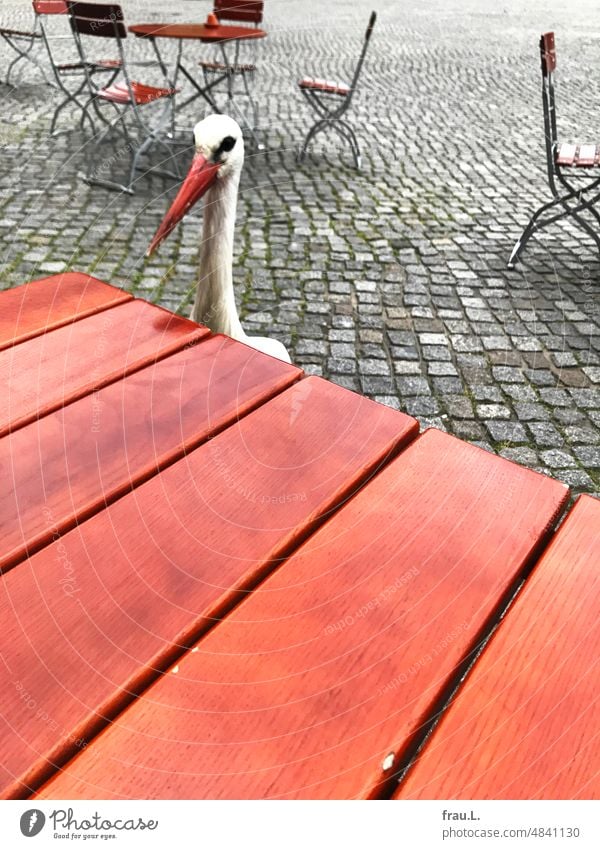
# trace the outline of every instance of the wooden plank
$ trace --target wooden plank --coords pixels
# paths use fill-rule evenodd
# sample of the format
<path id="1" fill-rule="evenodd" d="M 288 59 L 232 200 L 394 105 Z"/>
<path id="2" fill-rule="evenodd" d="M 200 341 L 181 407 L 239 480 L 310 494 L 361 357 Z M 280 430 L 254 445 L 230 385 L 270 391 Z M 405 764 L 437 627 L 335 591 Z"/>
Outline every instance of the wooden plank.
<path id="1" fill-rule="evenodd" d="M 145 480 L 299 378 L 302 371 L 223 336 L 214 336 L 198 346 L 187 348 L 95 393 L 92 399 L 85 397 L 0 439 L 0 468 L 12 484 L 0 492 L 0 571 L 5 571 L 61 534 Z"/>
<path id="2" fill-rule="evenodd" d="M 596 161 L 596 146 L 592 144 L 584 144 L 580 145 L 578 154 L 575 163 L 576 166 L 581 167 L 589 167 L 594 165 Z"/>
<path id="3" fill-rule="evenodd" d="M 18 796 L 41 781 L 77 749 L 78 739 L 90 735 L 207 629 L 297 545 L 314 526 L 419 430 L 415 420 L 319 379 L 307 377 L 214 438 L 6 574 L 0 604 L 2 643 L 0 726 L 4 745 L 0 779 L 3 795 Z M 23 709 L 24 694 L 37 706 L 34 712 Z M 176 387 L 172 406 L 177 407 Z"/>
<path id="4" fill-rule="evenodd" d="M 577 144 L 561 143 L 558 147 L 556 163 L 563 166 L 570 166 L 574 163 L 577 151 Z"/>
<path id="5" fill-rule="evenodd" d="M 435 731 L 421 757 L 399 789 L 397 798 L 491 799 L 600 799 L 600 666 L 598 656 L 600 637 L 600 501 L 585 495 L 579 499 L 471 673 L 467 681 Z"/>
<path id="6" fill-rule="evenodd" d="M 26 343 L 0 352 L 0 385 L 6 386 L 6 402 L 0 409 L 0 436 L 17 429 L 169 354 L 208 335 L 208 330 L 162 309 L 138 300 L 133 300 L 30 340 Z"/>
<path id="7" fill-rule="evenodd" d="M 69 272 L 33 281 L 24 285 L 0 292 L 0 350 L 6 348 L 90 315 L 132 299 L 132 295 L 83 273 Z"/>
<path id="8" fill-rule="evenodd" d="M 413 443 L 301 548 L 293 557 L 151 688 L 41 792 L 44 798 L 108 797 L 169 798 L 352 798 L 373 795 L 434 711 L 441 694 L 496 615 L 501 599 L 510 593 L 567 498 L 567 487 L 432 429 Z"/>

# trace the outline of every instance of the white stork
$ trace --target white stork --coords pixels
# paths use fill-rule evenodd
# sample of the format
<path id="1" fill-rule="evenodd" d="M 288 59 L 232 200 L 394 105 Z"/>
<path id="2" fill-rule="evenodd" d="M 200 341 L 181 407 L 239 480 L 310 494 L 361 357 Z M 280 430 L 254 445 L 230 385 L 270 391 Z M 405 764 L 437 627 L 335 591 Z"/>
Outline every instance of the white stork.
<path id="1" fill-rule="evenodd" d="M 147 255 L 151 254 L 199 199 L 205 195 L 199 277 L 191 319 L 208 327 L 215 333 L 223 333 L 256 349 L 286 362 L 290 362 L 290 356 L 282 343 L 274 339 L 263 337 L 248 337 L 242 328 L 236 308 L 233 285 L 233 245 L 238 189 L 244 158 L 244 145 L 241 129 L 233 119 L 225 115 L 215 114 L 202 119 L 194 128 L 195 155 L 190 170 L 168 212 L 159 227 L 147 251 Z"/>

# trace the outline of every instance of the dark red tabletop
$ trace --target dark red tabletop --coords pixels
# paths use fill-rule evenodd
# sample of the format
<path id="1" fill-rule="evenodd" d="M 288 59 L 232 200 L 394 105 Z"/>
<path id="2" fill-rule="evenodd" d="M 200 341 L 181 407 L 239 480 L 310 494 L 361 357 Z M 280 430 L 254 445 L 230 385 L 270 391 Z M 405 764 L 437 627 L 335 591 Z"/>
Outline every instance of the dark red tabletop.
<path id="1" fill-rule="evenodd" d="M 242 40 L 262 38 L 266 37 L 266 31 L 256 28 L 224 25 L 214 26 L 207 26 L 203 24 L 169 24 L 153 23 L 133 25 L 128 28 L 130 33 L 143 38 L 165 38 L 198 40 L 204 42 L 217 42 L 231 40 Z"/>
<path id="2" fill-rule="evenodd" d="M 139 299 L 85 274 L 71 272 L 0 293 L 0 381 L 6 396 L 0 412 L 0 586 L 0 798 L 80 799 L 451 798 L 599 798 L 600 675 L 596 648 L 600 634 L 600 500 L 582 498 L 555 532 L 570 495 L 567 486 L 432 428 L 420 434 L 416 420 Z M 153 27 L 155 31 L 203 31 L 205 27 Z"/>

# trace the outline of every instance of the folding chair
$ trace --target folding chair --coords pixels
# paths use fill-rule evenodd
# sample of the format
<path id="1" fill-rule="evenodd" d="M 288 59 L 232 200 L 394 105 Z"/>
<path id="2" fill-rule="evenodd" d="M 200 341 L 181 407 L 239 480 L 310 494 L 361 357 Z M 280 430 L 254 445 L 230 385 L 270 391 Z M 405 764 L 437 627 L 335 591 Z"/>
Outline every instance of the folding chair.
<path id="1" fill-rule="evenodd" d="M 56 135 L 56 124 L 61 111 L 70 104 L 76 105 L 82 112 L 81 121 L 82 128 L 86 117 L 91 124 L 92 132 L 95 132 L 95 126 L 92 119 L 82 103 L 78 99 L 87 86 L 86 67 L 90 74 L 101 73 L 112 73 L 108 82 L 109 86 L 119 73 L 120 65 L 119 60 L 103 60 L 87 63 L 87 67 L 83 62 L 58 63 L 55 59 L 51 45 L 54 40 L 67 38 L 73 42 L 73 36 L 69 27 L 67 35 L 57 35 L 48 31 L 46 24 L 46 18 L 50 16 L 63 16 L 67 19 L 68 12 L 66 0 L 33 0 L 33 9 L 47 53 L 54 79 L 58 88 L 65 96 L 55 110 L 51 124 L 50 135 Z M 71 89 L 65 81 L 67 79 L 75 79 L 79 83 L 75 89 Z"/>
<path id="2" fill-rule="evenodd" d="M 24 60 L 28 61 L 40 70 L 47 84 L 51 84 L 46 74 L 46 71 L 42 63 L 37 59 L 35 54 L 37 50 L 42 44 L 42 35 L 39 29 L 39 21 L 36 15 L 34 22 L 34 26 L 32 30 L 28 31 L 0 27 L 0 35 L 4 40 L 17 55 L 10 63 L 7 70 L 6 79 L 6 85 L 11 86 L 11 75 L 14 69 L 20 62 Z"/>
<path id="3" fill-rule="evenodd" d="M 330 128 L 337 132 L 342 139 L 350 144 L 357 170 L 361 165 L 361 158 L 359 146 L 353 128 L 344 118 L 350 107 L 353 96 L 357 89 L 358 82 L 371 36 L 376 20 L 376 12 L 373 11 L 370 17 L 358 62 L 350 84 L 318 78 L 306 77 L 299 82 L 299 88 L 309 104 L 318 115 L 318 119 L 307 134 L 297 159 L 301 162 L 306 154 L 309 146 L 319 133 Z"/>
<path id="4" fill-rule="evenodd" d="M 594 228 L 579 215 L 588 210 L 600 226 L 600 215 L 593 205 L 600 199 L 600 178 L 598 169 L 600 165 L 600 146 L 594 144 L 562 143 L 558 141 L 557 132 L 554 84 L 554 74 L 556 67 L 555 41 L 553 32 L 547 32 L 540 37 L 542 80 L 542 96 L 544 119 L 547 171 L 549 186 L 554 199 L 540 207 L 533 215 L 513 249 L 508 264 L 509 269 L 514 267 L 531 236 L 543 228 L 568 216 L 593 239 L 600 253 L 600 237 Z M 572 178 L 584 178 L 588 180 L 587 185 L 573 185 Z M 564 168 L 570 178 L 565 177 Z"/>
<path id="5" fill-rule="evenodd" d="M 257 68 L 255 63 L 241 63 L 240 58 L 241 41 L 235 41 L 235 51 L 232 63 L 229 59 L 224 45 L 220 43 L 220 57 L 214 61 L 201 61 L 199 64 L 202 69 L 206 84 L 208 84 L 211 76 L 226 74 L 228 111 L 235 110 L 241 120 L 242 128 L 248 131 L 258 146 L 260 146 L 253 132 L 258 125 L 258 104 L 253 95 L 252 88 Z M 257 27 L 263 22 L 264 0 L 214 0 L 214 13 L 220 22 L 228 22 Z M 239 107 L 234 98 L 240 95 L 247 97 L 252 115 L 252 124 Z M 242 81 L 244 91 L 236 91 L 234 87 L 236 78 Z"/>
<path id="6" fill-rule="evenodd" d="M 81 61 L 84 65 L 88 88 L 91 98 L 85 109 L 93 107 L 99 119 L 106 125 L 106 129 L 97 139 L 89 160 L 85 180 L 90 184 L 123 191 L 132 194 L 136 171 L 143 170 L 139 165 L 140 159 L 154 145 L 159 145 L 172 156 L 171 148 L 163 138 L 166 120 L 172 123 L 172 99 L 179 90 L 169 86 L 157 87 L 133 81 L 129 75 L 123 42 L 127 35 L 121 6 L 111 3 L 92 3 L 66 0 L 71 24 Z M 99 88 L 90 69 L 92 62 L 87 61 L 83 36 L 113 39 L 117 44 L 119 67 L 122 79 Z M 125 150 L 130 154 L 131 162 L 128 182 L 123 184 L 96 176 L 93 169 L 97 166 L 96 156 L 103 142 L 117 129 L 126 142 Z M 160 101 L 165 105 L 156 123 L 152 125 L 146 120 L 144 107 Z M 107 120 L 100 107 L 100 103 L 108 103 L 115 109 L 116 117 L 111 121 Z M 133 117 L 133 128 L 138 137 L 135 142 L 125 119 L 128 113 Z M 180 174 L 164 170 L 152 169 L 154 173 L 180 179 Z M 110 158 L 101 167 L 111 164 Z"/>

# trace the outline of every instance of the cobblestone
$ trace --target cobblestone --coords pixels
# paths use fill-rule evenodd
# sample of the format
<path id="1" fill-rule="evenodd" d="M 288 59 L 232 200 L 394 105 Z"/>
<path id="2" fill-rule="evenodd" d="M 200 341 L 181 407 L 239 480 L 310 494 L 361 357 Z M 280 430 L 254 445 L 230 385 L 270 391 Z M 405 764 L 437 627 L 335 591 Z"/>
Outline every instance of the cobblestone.
<path id="1" fill-rule="evenodd" d="M 267 152 L 248 156 L 241 186 L 235 246 L 235 288 L 242 319 L 250 332 L 275 335 L 288 346 L 295 361 L 306 370 L 417 416 L 423 426 L 439 427 L 515 461 L 559 477 L 579 491 L 597 493 L 600 480 L 600 266 L 590 238 L 568 223 L 548 228 L 530 242 L 516 271 L 506 270 L 507 256 L 533 209 L 549 197 L 544 171 L 537 37 L 553 22 L 559 54 L 559 122 L 561 129 L 594 127 L 599 99 L 585 69 L 595 67 L 600 10 L 589 0 L 584 0 L 575 22 L 567 4 L 552 0 L 541 6 L 510 0 L 484 14 L 475 0 L 382 5 L 352 116 L 363 148 L 363 170 L 356 172 L 336 136 L 322 136 L 305 165 L 297 165 L 294 153 L 311 119 L 294 83 L 305 72 L 333 79 L 351 73 L 371 6 L 368 0 L 295 3 L 283 0 L 268 5 L 268 38 L 257 46 L 257 85 Z M 57 95 L 28 67 L 15 88 L 0 86 L 2 110 L 0 188 L 1 288 L 69 268 L 87 271 L 183 314 L 189 313 L 197 272 L 200 211 L 195 209 L 151 260 L 144 251 L 174 191 L 173 183 L 155 174 L 142 176 L 133 198 L 88 186 L 78 177 L 89 148 L 78 130 L 50 140 L 48 130 Z M 185 0 L 164 4 L 154 0 L 124 0 L 128 22 L 197 19 L 204 15 Z M 1 24 L 23 28 L 31 24 L 30 0 L 7 0 L 2 5 Z M 185 135 L 205 111 L 197 100 L 177 118 Z M 150 45 L 128 38 L 136 58 L 150 58 Z M 118 170 L 124 155 L 108 144 L 105 161 Z M 0 53 L 5 68 L 10 54 L 3 43 Z M 65 110 L 64 128 L 73 117 Z"/>

